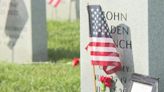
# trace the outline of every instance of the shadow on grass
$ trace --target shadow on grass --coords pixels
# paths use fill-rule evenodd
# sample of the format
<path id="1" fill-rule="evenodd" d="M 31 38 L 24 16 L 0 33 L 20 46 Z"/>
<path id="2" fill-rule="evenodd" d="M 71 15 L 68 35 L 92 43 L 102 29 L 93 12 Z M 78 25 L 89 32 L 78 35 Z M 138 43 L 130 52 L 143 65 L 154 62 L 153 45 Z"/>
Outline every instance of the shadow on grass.
<path id="1" fill-rule="evenodd" d="M 80 57 L 80 51 L 77 51 L 73 50 L 75 51 L 68 50 L 61 48 L 55 49 L 51 48 L 53 49 L 48 49 L 48 53 L 49 61 L 56 63 L 57 62 L 60 60 L 65 59 L 73 59 L 75 57 Z"/>

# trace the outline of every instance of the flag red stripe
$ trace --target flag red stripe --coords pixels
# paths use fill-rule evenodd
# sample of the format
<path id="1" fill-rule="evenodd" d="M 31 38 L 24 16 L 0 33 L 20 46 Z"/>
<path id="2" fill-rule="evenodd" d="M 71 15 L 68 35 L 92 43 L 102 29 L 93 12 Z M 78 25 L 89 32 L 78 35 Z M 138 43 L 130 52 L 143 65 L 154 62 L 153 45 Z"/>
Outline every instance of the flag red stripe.
<path id="1" fill-rule="evenodd" d="M 55 4 L 55 5 L 53 6 L 58 7 L 59 3 L 60 5 L 61 0 L 58 0 Z"/>
<path id="2" fill-rule="evenodd" d="M 106 68 L 109 66 L 103 66 L 103 69 L 105 73 L 110 74 L 115 73 L 121 70 L 121 63 L 117 66 L 116 66 L 113 68 L 109 70 Z"/>
<path id="3" fill-rule="evenodd" d="M 90 55 L 95 56 L 114 56 L 119 57 L 119 54 L 115 52 L 99 52 L 91 51 Z"/>
<path id="4" fill-rule="evenodd" d="M 93 65 L 98 65 L 103 66 L 103 69 L 105 73 L 109 74 L 116 73 L 116 72 L 121 70 L 121 66 L 122 66 L 120 61 L 92 61 L 94 60 L 91 61 Z M 113 66 L 114 68 L 108 70 L 107 67 L 109 66 Z"/>
<path id="5" fill-rule="evenodd" d="M 121 65 L 120 61 L 99 61 L 93 60 L 91 61 L 93 65 L 97 65 L 106 66 L 117 66 Z"/>
<path id="6" fill-rule="evenodd" d="M 88 46 L 92 46 L 103 47 L 116 47 L 114 43 L 110 43 L 98 42 L 92 42 L 88 44 L 90 45 Z"/>

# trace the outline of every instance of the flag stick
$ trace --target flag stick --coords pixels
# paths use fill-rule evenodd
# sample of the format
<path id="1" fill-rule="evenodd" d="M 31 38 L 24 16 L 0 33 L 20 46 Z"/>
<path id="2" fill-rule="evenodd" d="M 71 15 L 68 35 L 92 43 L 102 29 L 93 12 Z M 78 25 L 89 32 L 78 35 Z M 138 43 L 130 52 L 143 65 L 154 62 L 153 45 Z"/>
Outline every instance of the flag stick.
<path id="1" fill-rule="evenodd" d="M 95 66 L 93 64 L 93 72 L 94 84 L 94 92 L 96 92 L 96 77 L 95 70 Z"/>

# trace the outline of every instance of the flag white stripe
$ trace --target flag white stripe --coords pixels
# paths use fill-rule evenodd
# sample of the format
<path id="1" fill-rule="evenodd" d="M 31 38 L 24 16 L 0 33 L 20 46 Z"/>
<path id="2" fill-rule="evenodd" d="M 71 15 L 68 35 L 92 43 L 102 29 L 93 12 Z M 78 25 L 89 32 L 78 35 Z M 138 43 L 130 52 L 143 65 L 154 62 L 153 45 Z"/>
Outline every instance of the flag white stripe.
<path id="1" fill-rule="evenodd" d="M 101 42 L 114 43 L 112 39 L 110 38 L 105 38 L 101 37 L 101 38 L 96 37 L 92 37 L 91 40 L 91 42 Z"/>
<path id="2" fill-rule="evenodd" d="M 109 56 L 91 56 L 92 58 L 92 60 L 99 61 L 120 61 L 119 57 Z"/>
<path id="3" fill-rule="evenodd" d="M 101 47 L 93 46 L 88 49 L 90 51 L 105 52 L 117 52 L 116 48 L 112 47 Z"/>

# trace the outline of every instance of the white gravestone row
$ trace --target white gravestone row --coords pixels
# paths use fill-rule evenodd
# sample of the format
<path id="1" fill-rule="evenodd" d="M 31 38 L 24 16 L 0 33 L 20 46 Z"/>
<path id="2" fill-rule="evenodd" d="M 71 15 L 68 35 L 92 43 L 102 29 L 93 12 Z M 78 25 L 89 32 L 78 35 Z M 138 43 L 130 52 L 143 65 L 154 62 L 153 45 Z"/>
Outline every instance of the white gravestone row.
<path id="1" fill-rule="evenodd" d="M 93 92 L 94 88 L 93 75 L 91 61 L 90 63 L 91 58 L 89 54 L 85 49 L 86 45 L 90 42 L 89 35 L 89 20 L 87 8 L 87 5 L 101 5 L 103 11 L 109 26 L 110 30 L 110 32 L 117 47 L 117 51 L 121 54 L 120 58 L 123 64 L 122 69 L 121 71 L 116 73 L 117 74 L 107 75 L 112 77 L 114 82 L 112 88 L 106 90 L 106 92 L 126 92 L 127 90 L 127 85 L 132 73 L 134 72 L 160 78 L 159 87 L 159 92 L 162 92 L 163 89 L 162 85 L 164 85 L 164 74 L 162 71 L 164 68 L 162 65 L 164 64 L 163 59 L 164 51 L 162 46 L 164 45 L 163 37 L 164 31 L 161 30 L 164 29 L 163 23 L 164 25 L 164 20 L 163 16 L 164 10 L 163 11 L 164 6 L 161 4 L 164 4 L 164 1 L 156 1 L 150 0 L 140 1 L 140 2 L 136 0 L 130 1 L 132 0 L 123 0 L 125 1 L 119 0 L 82 0 L 80 3 L 80 20 L 81 18 L 80 24 L 81 28 L 80 31 L 81 43 L 80 41 L 81 49 L 81 92 Z M 96 66 L 96 83 L 97 87 L 96 88 L 97 92 L 101 92 L 100 87 L 100 83 L 99 78 L 102 74 L 103 75 L 107 76 L 100 66 Z"/>
<path id="2" fill-rule="evenodd" d="M 45 2 L 44 0 L 0 0 L 0 21 L 1 19 L 0 26 L 0 60 L 3 61 L 8 61 L 18 63 L 30 63 L 33 61 L 39 61 L 46 60 L 47 58 L 47 36 L 46 29 Z"/>

